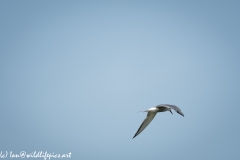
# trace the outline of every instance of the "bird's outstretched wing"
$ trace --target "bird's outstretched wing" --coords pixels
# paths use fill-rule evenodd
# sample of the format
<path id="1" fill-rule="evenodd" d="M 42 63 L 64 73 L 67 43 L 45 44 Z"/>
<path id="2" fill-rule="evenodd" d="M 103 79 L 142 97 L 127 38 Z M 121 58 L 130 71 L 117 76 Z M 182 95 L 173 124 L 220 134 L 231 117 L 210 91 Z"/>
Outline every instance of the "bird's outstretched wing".
<path id="1" fill-rule="evenodd" d="M 184 115 L 180 109 L 181 108 L 176 107 L 178 106 L 167 104 L 161 104 L 156 106 L 157 108 L 161 107 L 165 107 L 173 109 L 178 113 L 184 117 Z"/>
<path id="2" fill-rule="evenodd" d="M 153 119 L 157 113 L 158 112 L 148 112 L 147 116 L 141 125 L 136 133 L 133 138 L 134 138 L 142 132 L 148 125 Z"/>

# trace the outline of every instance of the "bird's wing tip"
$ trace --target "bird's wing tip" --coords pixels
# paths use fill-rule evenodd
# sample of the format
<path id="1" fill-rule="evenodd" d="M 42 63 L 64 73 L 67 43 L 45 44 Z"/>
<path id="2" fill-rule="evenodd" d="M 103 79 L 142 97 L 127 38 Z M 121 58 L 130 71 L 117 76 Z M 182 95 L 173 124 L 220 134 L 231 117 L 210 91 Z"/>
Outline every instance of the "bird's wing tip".
<path id="1" fill-rule="evenodd" d="M 135 134 L 132 139 L 133 139 L 139 135 L 137 134 Z"/>

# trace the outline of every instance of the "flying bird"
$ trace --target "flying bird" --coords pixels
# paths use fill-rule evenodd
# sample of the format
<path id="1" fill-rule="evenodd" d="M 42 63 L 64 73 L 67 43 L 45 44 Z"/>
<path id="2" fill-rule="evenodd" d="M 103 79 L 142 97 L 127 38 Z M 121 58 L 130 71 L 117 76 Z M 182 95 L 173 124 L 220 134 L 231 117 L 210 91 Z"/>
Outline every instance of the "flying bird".
<path id="1" fill-rule="evenodd" d="M 177 106 L 168 104 L 162 104 L 158 105 L 145 111 L 141 111 L 144 112 L 148 112 L 147 116 L 137 131 L 133 138 L 134 138 L 142 132 L 148 125 L 153 119 L 158 112 L 161 112 L 170 111 L 172 115 L 173 114 L 171 110 L 172 109 L 173 109 L 178 113 L 184 117 L 184 114 L 182 112 Z"/>

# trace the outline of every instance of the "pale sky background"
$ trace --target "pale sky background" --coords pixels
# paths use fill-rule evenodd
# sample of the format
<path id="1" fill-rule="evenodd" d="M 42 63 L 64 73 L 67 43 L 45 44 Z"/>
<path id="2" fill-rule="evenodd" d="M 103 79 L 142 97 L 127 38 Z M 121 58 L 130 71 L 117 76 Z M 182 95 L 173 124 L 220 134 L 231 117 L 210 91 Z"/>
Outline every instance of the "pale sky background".
<path id="1" fill-rule="evenodd" d="M 240 1 L 181 1 L 175 0 L 167 1 L 123 1 L 42 1 L 13 1 L 2 0 L 0 4 L 0 77 L 0 103 L 1 109 L 0 124 L 1 132 L 0 151 L 12 151 L 16 153 L 23 151 L 30 153 L 34 151 L 45 151 L 63 154 L 72 152 L 72 159 L 85 160 L 144 160 L 148 159 L 155 160 L 213 160 L 240 159 L 239 151 L 240 147 L 240 43 Z M 172 116 L 169 112 L 159 113 L 148 127 L 136 138 L 132 139 L 147 113 L 136 113 L 162 103 L 174 104 L 181 108 L 186 117 L 179 116 L 175 111 Z"/>

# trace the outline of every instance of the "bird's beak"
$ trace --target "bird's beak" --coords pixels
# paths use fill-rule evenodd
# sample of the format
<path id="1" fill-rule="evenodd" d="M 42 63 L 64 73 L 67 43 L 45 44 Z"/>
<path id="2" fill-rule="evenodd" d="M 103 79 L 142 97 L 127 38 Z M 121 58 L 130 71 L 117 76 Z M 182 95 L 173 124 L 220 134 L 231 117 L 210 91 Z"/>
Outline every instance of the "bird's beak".
<path id="1" fill-rule="evenodd" d="M 173 114 L 171 110 L 168 110 L 172 113 L 170 114 Z"/>
<path id="2" fill-rule="evenodd" d="M 144 111 L 138 111 L 141 112 L 148 112 L 148 110 Z"/>

